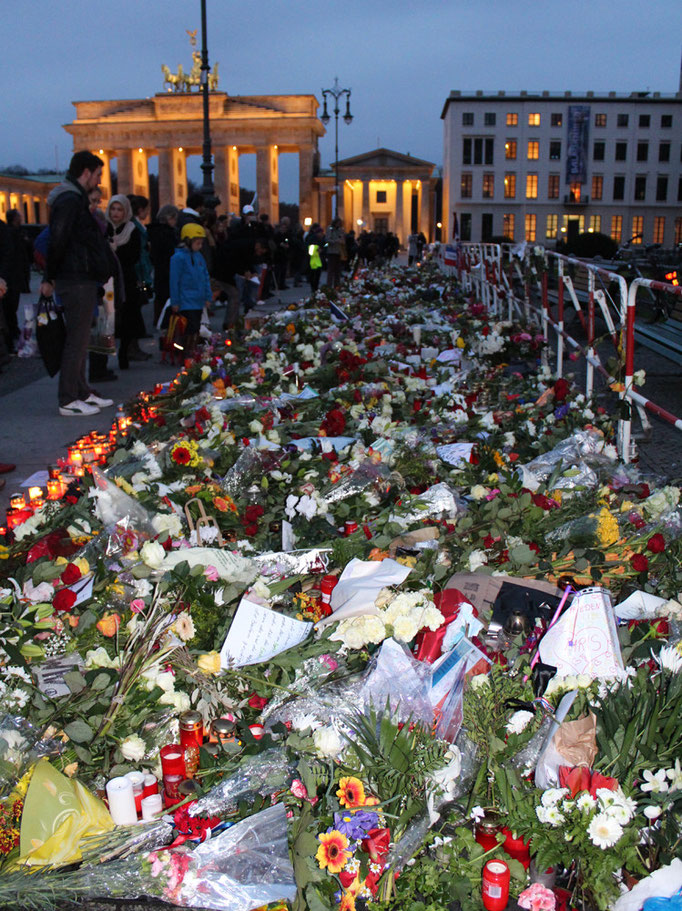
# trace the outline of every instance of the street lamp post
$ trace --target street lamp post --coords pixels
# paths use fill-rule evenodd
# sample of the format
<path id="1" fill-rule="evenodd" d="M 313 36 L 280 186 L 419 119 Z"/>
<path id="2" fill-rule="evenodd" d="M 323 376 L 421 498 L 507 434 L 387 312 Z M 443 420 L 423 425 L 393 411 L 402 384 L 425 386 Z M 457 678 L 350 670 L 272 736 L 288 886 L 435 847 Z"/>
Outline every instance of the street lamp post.
<path id="1" fill-rule="evenodd" d="M 350 103 L 351 89 L 341 89 L 338 81 L 338 77 L 335 77 L 334 86 L 330 89 L 322 89 L 324 104 L 323 112 L 320 118 L 325 125 L 329 124 L 330 116 L 327 109 L 327 100 L 328 96 L 333 97 L 334 101 L 335 133 L 335 182 L 334 191 L 335 207 L 334 216 L 338 218 L 339 200 L 338 140 L 338 122 L 340 110 L 339 105 L 339 101 L 345 94 L 346 98 L 346 110 L 343 117 L 345 124 L 351 124 L 353 117 L 350 111 Z"/>
<path id="2" fill-rule="evenodd" d="M 207 25 L 206 0 L 201 0 L 201 26 L 202 30 L 201 73 L 200 77 L 203 100 L 203 137 L 202 160 L 203 184 L 201 190 L 204 197 L 204 206 L 215 209 L 220 201 L 216 196 L 213 180 L 213 173 L 214 165 L 212 159 L 209 113 L 209 88 L 208 79 L 209 69 L 207 43 Z"/>

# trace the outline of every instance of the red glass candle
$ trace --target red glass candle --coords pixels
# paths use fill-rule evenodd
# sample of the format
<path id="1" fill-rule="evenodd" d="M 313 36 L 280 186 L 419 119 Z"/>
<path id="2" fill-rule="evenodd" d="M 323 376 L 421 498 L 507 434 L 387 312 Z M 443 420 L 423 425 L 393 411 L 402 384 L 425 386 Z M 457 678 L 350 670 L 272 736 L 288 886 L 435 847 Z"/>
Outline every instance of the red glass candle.
<path id="1" fill-rule="evenodd" d="M 358 529 L 358 525 L 356 521 L 350 520 L 346 520 L 344 527 L 344 536 L 349 536 L 354 533 Z"/>
<path id="2" fill-rule="evenodd" d="M 521 837 L 515 837 L 513 832 L 504 826 L 501 830 L 506 837 L 502 847 L 505 853 L 509 855 L 512 859 L 518 860 L 524 867 L 527 871 L 530 865 L 530 840 L 526 842 Z"/>
<path id="3" fill-rule="evenodd" d="M 146 797 L 159 793 L 158 782 L 155 776 L 150 773 L 145 773 L 142 794 L 143 799 Z"/>
<path id="4" fill-rule="evenodd" d="M 183 779 L 185 775 L 185 768 L 183 750 L 180 744 L 168 744 L 161 748 L 160 753 L 162 772 L 165 781 L 166 776 L 180 775 Z"/>
<path id="5" fill-rule="evenodd" d="M 507 864 L 499 860 L 490 860 L 484 865 L 482 880 L 482 901 L 487 911 L 502 911 L 507 907 L 509 896 L 510 872 Z"/>
<path id="6" fill-rule="evenodd" d="M 499 821 L 499 816 L 494 810 L 490 810 L 476 823 L 475 834 L 475 839 L 483 848 L 486 852 L 498 846 L 497 834 L 501 829 Z"/>

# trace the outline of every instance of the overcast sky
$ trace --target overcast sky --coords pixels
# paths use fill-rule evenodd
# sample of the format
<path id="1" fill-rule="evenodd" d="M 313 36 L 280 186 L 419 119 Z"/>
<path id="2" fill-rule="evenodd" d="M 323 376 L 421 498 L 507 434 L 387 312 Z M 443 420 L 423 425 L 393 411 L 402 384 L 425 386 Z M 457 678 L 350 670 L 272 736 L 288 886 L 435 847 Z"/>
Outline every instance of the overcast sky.
<path id="1" fill-rule="evenodd" d="M 232 94 L 316 94 L 321 102 L 321 89 L 331 87 L 337 74 L 341 85 L 352 89 L 353 124 L 339 126 L 340 158 L 384 146 L 442 164 L 442 106 L 451 90 L 648 91 L 671 93 L 678 91 L 682 42 L 682 0 L 489 0 L 434 0 L 416 3 L 411 0 L 207 0 L 209 58 L 220 63 L 220 89 Z M 0 33 L 3 37 L 0 167 L 19 163 L 31 168 L 65 166 L 72 151 L 71 140 L 61 126 L 74 118 L 72 101 L 146 97 L 163 90 L 161 64 L 188 69 L 192 59 L 186 29 L 200 29 L 200 0 L 113 0 L 0 0 Z M 296 157 L 281 156 L 281 199 L 297 201 Z M 333 120 L 320 145 L 324 167 L 334 159 Z M 255 164 L 245 157 L 240 183 L 250 185 L 255 177 Z M 198 162 L 191 163 L 190 176 L 199 175 Z"/>

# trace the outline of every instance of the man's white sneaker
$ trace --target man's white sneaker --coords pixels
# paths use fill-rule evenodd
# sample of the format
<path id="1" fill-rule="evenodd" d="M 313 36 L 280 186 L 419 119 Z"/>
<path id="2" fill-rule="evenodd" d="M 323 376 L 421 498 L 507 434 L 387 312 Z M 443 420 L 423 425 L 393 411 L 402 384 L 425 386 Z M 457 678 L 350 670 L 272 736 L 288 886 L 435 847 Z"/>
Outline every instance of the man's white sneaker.
<path id="1" fill-rule="evenodd" d="M 64 406 L 59 406 L 59 413 L 63 416 L 82 416 L 93 415 L 99 413 L 100 409 L 97 405 L 79 400 L 75 400 Z"/>
<path id="2" fill-rule="evenodd" d="M 113 400 L 101 397 L 94 393 L 91 393 L 84 402 L 87 404 L 96 406 L 99 408 L 105 408 L 113 405 L 114 404 Z"/>

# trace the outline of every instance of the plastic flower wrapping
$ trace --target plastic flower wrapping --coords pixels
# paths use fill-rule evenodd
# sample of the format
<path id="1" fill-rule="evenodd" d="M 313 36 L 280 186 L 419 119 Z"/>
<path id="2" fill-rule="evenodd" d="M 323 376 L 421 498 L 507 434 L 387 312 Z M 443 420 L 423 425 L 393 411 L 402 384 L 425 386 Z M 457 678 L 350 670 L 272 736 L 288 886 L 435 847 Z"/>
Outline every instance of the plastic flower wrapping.
<path id="1" fill-rule="evenodd" d="M 502 318 L 430 263 L 415 269 L 358 270 L 339 290 L 240 326 L 231 336 L 209 339 L 171 382 L 140 393 L 117 417 L 110 434 L 84 436 L 61 460 L 62 497 L 29 511 L 0 549 L 0 906 L 46 910 L 99 898 L 156 898 L 171 905 L 232 911 L 371 907 L 479 910 L 488 860 L 507 865 L 510 899 L 525 908 L 638 911 L 649 898 L 673 903 L 682 883 L 682 512 L 678 485 L 618 462 L 615 448 L 617 399 L 608 388 L 586 400 L 577 375 L 555 376 L 538 321 Z"/>

